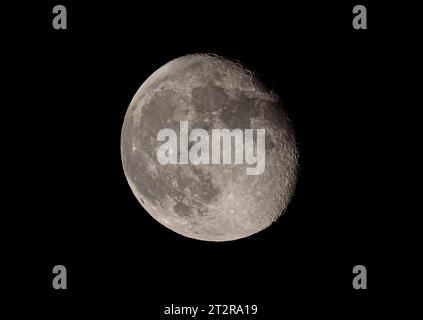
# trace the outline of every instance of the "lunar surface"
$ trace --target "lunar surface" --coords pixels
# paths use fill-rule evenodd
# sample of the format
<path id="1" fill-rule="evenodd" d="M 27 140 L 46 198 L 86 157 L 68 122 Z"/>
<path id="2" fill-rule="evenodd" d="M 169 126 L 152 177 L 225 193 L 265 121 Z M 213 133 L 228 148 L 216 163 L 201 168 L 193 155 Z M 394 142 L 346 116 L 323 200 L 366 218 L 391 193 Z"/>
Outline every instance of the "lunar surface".
<path id="1" fill-rule="evenodd" d="M 140 203 L 151 216 L 166 227 L 186 237 L 209 241 L 228 241 L 246 237 L 265 229 L 280 217 L 286 209 L 293 195 L 297 179 L 298 153 L 294 131 L 283 104 L 279 101 L 277 96 L 266 88 L 252 73 L 240 64 L 216 55 L 193 54 L 172 60 L 153 73 L 142 85 L 133 98 L 126 112 L 121 135 L 121 155 L 124 171 L 131 189 Z M 212 129 L 265 129 L 265 171 L 259 175 L 246 175 L 247 164 L 160 164 L 157 159 L 157 150 L 163 142 L 157 140 L 158 132 L 164 128 L 171 128 L 179 135 L 180 121 L 188 121 L 189 129 L 201 128 L 210 133 Z"/>

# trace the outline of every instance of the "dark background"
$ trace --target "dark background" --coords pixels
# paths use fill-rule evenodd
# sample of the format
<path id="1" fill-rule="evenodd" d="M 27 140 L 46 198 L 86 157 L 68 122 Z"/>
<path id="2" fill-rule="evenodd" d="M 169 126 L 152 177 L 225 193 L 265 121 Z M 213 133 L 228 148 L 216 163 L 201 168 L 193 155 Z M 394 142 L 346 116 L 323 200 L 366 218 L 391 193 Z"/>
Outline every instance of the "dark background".
<path id="1" fill-rule="evenodd" d="M 211 304 L 258 304 L 258 316 L 228 318 L 281 318 L 291 313 L 298 317 L 323 316 L 336 319 L 364 315 L 380 315 L 381 310 L 389 311 L 390 292 L 396 242 L 392 237 L 393 209 L 386 200 L 389 183 L 381 151 L 386 143 L 384 114 L 390 107 L 379 98 L 388 88 L 390 69 L 386 67 L 394 48 L 389 41 L 396 32 L 387 26 L 388 8 L 368 5 L 368 30 L 353 30 L 352 25 L 354 3 L 273 4 L 264 1 L 235 4 L 206 2 L 147 5 L 140 2 L 115 3 L 62 1 L 68 12 L 68 30 L 54 30 L 51 24 L 53 3 L 33 4 L 10 12 L 18 17 L 9 27 L 6 63 L 15 70 L 9 81 L 20 89 L 10 91 L 14 98 L 14 116 L 3 120 L 10 134 L 18 140 L 12 146 L 12 160 L 21 170 L 11 186 L 19 194 L 13 198 L 14 208 L 8 212 L 18 230 L 8 239 L 16 248 L 9 267 L 20 271 L 18 292 L 43 301 L 36 306 L 47 306 L 45 316 L 66 315 L 114 315 L 121 318 L 161 319 L 164 306 L 172 304 L 204 306 Z M 294 124 L 301 152 L 301 170 L 295 196 L 286 213 L 272 226 L 253 236 L 232 242 L 212 243 L 188 239 L 165 228 L 148 215 L 133 196 L 123 172 L 120 157 L 120 132 L 126 110 L 135 92 L 147 77 L 165 63 L 179 56 L 196 52 L 218 54 L 238 60 L 251 69 L 279 94 L 288 107 Z M 52 268 L 58 264 L 66 265 L 68 272 L 68 291 L 55 291 L 52 287 Z M 352 267 L 359 263 L 368 268 L 368 291 L 352 289 Z"/>

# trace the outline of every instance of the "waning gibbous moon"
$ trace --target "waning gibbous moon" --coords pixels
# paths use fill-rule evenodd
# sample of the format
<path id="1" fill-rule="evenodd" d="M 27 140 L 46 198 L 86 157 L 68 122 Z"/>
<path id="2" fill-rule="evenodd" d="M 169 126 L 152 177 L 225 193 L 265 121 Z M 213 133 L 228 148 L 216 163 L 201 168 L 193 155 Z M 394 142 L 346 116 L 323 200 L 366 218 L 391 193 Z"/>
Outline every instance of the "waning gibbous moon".
<path id="1" fill-rule="evenodd" d="M 228 59 L 216 55 L 194 54 L 180 57 L 169 62 L 153 73 L 142 85 L 133 98 L 126 113 L 121 134 L 121 155 L 124 171 L 131 189 L 140 203 L 151 216 L 167 228 L 187 237 L 210 241 L 227 241 L 247 237 L 266 228 L 279 218 L 286 209 L 293 195 L 297 179 L 298 153 L 294 131 L 284 106 L 275 94 L 271 92 L 246 68 Z M 265 129 L 265 169 L 261 175 L 247 175 L 246 170 L 251 164 L 161 164 L 157 158 L 157 150 L 164 143 L 157 140 L 158 132 L 166 127 L 172 129 L 179 135 L 180 121 L 188 121 L 189 129 L 202 128 L 211 134 L 212 129 Z"/>

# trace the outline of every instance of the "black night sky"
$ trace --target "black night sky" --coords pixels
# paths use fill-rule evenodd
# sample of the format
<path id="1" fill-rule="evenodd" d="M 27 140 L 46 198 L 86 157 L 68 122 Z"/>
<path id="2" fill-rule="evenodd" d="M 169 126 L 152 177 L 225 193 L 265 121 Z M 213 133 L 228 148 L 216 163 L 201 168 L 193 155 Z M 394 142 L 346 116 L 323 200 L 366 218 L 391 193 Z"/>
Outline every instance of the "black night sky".
<path id="1" fill-rule="evenodd" d="M 65 315 L 115 316 L 119 318 L 164 319 L 163 308 L 170 304 L 206 306 L 210 304 L 258 304 L 259 314 L 247 318 L 280 319 L 292 314 L 297 318 L 323 316 L 336 319 L 363 315 L 377 316 L 390 287 L 386 280 L 393 264 L 392 250 L 396 250 L 389 226 L 393 224 L 394 207 L 384 205 L 389 185 L 385 172 L 390 169 L 381 154 L 387 143 L 382 137 L 387 125 L 382 116 L 389 106 L 380 100 L 389 85 L 387 48 L 392 48 L 390 36 L 383 27 L 387 18 L 382 9 L 366 4 L 370 15 L 368 30 L 354 30 L 351 23 L 353 3 L 329 4 L 320 1 L 294 5 L 261 1 L 255 3 L 201 2 L 146 5 L 141 2 L 90 2 L 62 1 L 68 12 L 68 30 L 54 30 L 51 24 L 53 3 L 33 4 L 22 12 L 21 20 L 13 23 L 6 41 L 11 41 L 6 61 L 15 69 L 10 81 L 19 88 L 10 92 L 14 98 L 12 119 L 19 119 L 8 132 L 19 140 L 8 150 L 21 173 L 14 177 L 11 189 L 18 191 L 8 215 L 17 231 L 9 239 L 14 245 L 9 266 L 20 274 L 18 292 L 42 301 L 39 305 L 47 307 L 46 316 Z M 211 243 L 185 238 L 160 225 L 145 212 L 132 194 L 123 172 L 120 153 L 120 134 L 125 112 L 135 92 L 150 74 L 170 60 L 189 53 L 213 53 L 241 61 L 276 91 L 288 107 L 300 145 L 301 167 L 295 196 L 286 213 L 274 225 L 251 237 L 226 243 Z M 52 289 L 52 268 L 58 264 L 66 265 L 68 272 L 68 289 L 59 291 Z M 354 291 L 352 269 L 358 263 L 368 268 L 368 290 Z"/>

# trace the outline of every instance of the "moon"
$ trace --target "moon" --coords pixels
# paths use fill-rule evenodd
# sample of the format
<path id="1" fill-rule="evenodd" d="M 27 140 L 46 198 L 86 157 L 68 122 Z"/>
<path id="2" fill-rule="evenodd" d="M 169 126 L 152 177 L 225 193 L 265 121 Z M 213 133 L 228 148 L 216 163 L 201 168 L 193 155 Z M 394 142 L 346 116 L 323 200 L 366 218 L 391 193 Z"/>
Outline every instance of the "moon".
<path id="1" fill-rule="evenodd" d="M 174 59 L 158 69 L 143 83 L 134 96 L 126 112 L 121 133 L 121 157 L 125 175 L 132 191 L 144 209 L 158 222 L 177 233 L 190 238 L 208 241 L 228 241 L 248 237 L 268 227 L 284 213 L 294 193 L 297 180 L 298 164 L 298 151 L 294 129 L 283 103 L 250 71 L 239 63 L 217 55 L 201 54 L 191 54 Z M 201 128 L 210 133 L 212 129 L 265 129 L 265 171 L 259 175 L 246 175 L 247 164 L 160 164 L 157 159 L 157 151 L 162 143 L 156 140 L 160 129 L 169 128 L 179 134 L 180 121 L 188 121 L 190 131 L 195 128 Z"/>

